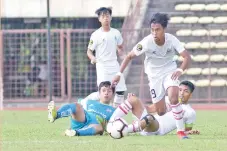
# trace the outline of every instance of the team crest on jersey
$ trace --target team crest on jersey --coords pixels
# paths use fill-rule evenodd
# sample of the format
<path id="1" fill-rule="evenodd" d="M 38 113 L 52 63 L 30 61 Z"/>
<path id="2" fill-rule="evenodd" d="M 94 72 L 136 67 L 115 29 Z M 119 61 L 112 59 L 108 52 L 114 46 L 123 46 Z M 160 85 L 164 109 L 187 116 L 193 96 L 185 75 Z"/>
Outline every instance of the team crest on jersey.
<path id="1" fill-rule="evenodd" d="M 92 45 L 93 44 L 93 40 L 90 40 L 89 43 L 89 45 Z"/>
<path id="2" fill-rule="evenodd" d="M 137 45 L 137 50 L 140 51 L 143 49 L 142 45 L 140 44 Z"/>

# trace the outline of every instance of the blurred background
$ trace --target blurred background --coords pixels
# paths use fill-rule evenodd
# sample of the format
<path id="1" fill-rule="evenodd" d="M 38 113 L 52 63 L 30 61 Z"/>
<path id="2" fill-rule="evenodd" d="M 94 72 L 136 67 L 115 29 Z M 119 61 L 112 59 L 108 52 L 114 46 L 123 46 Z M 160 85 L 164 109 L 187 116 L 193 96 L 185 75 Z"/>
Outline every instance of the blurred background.
<path id="1" fill-rule="evenodd" d="M 180 80 L 191 80 L 196 86 L 191 103 L 214 104 L 227 102 L 227 14 L 227 0 L 221 0 L 150 0 L 50 0 L 51 42 L 51 58 L 52 69 L 48 71 L 47 42 L 47 0 L 0 0 L 0 16 L 1 20 L 0 41 L 0 97 L 2 105 L 7 106 L 36 106 L 47 103 L 49 97 L 48 80 L 51 78 L 52 82 L 52 91 L 53 99 L 59 102 L 69 102 L 86 96 L 92 92 L 97 91 L 96 82 L 96 73 L 95 66 L 90 64 L 86 54 L 88 44 L 91 33 L 100 26 L 94 11 L 100 7 L 112 7 L 113 11 L 112 27 L 119 29 L 123 35 L 124 41 L 124 55 L 119 57 L 119 61 L 122 61 L 127 52 L 131 50 L 135 44 L 150 33 L 149 22 L 152 14 L 158 12 L 168 13 L 170 17 L 170 22 L 166 31 L 176 36 L 184 45 L 187 50 L 191 53 L 193 61 L 190 68 L 186 71 Z M 147 77 L 144 72 L 143 66 L 144 56 L 140 56 L 133 60 L 125 72 L 126 82 L 128 88 L 128 92 L 132 92 L 139 96 L 146 103 L 151 103 Z M 177 63 L 181 63 L 182 59 L 176 56 Z M 48 72 L 51 72 L 52 76 L 48 78 Z"/>

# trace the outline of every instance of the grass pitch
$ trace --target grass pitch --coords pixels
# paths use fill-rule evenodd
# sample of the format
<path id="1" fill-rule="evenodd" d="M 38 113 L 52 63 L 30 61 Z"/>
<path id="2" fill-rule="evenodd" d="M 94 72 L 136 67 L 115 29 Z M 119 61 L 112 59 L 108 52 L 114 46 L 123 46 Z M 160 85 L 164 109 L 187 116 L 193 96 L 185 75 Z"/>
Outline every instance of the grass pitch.
<path id="1" fill-rule="evenodd" d="M 140 136 L 137 134 L 133 135 L 117 140 L 113 139 L 107 135 L 101 136 L 79 137 L 74 137 L 70 138 L 63 135 L 64 130 L 69 127 L 69 119 L 67 118 L 58 120 L 52 124 L 47 121 L 47 111 L 3 111 L 1 114 L 1 131 L 0 146 L 2 151 L 34 151 L 38 150 L 59 151 L 105 151 L 223 151 L 227 150 L 227 112 L 223 111 L 197 111 L 197 121 L 193 128 L 200 130 L 201 134 L 194 136 L 190 136 L 191 139 L 187 140 L 179 140 L 176 135 L 175 131 L 165 136 Z M 130 120 L 131 116 L 128 116 L 127 119 Z"/>

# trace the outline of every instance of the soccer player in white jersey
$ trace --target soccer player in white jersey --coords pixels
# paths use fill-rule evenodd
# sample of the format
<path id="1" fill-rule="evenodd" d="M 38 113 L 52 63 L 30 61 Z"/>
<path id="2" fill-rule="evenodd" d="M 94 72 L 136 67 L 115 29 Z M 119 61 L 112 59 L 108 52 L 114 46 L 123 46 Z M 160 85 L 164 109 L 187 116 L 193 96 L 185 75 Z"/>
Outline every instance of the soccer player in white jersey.
<path id="1" fill-rule="evenodd" d="M 91 61 L 92 64 L 96 64 L 97 81 L 97 85 L 103 81 L 112 81 L 113 77 L 117 74 L 119 74 L 120 67 L 118 62 L 117 59 L 117 52 L 120 56 L 123 52 L 122 47 L 123 43 L 123 39 L 121 34 L 117 29 L 111 28 L 110 24 L 111 24 L 112 15 L 112 11 L 110 8 L 102 7 L 96 11 L 97 16 L 98 14 L 98 19 L 101 24 L 101 27 L 91 34 L 90 41 L 88 46 L 87 55 Z M 124 93 L 127 89 L 125 84 L 125 80 L 123 75 L 120 75 L 121 79 L 118 86 L 116 88 L 116 94 L 114 100 L 114 105 L 118 105 L 124 101 Z M 93 54 L 94 50 L 95 52 L 95 57 Z"/>
<path id="2" fill-rule="evenodd" d="M 181 101 L 183 110 L 183 116 L 185 127 L 186 133 L 189 134 L 199 134 L 199 131 L 197 130 L 192 130 L 194 122 L 195 122 L 196 118 L 196 113 L 194 109 L 188 104 L 188 102 L 194 90 L 194 84 L 189 81 L 184 81 L 180 83 L 179 90 L 179 100 Z M 144 131 L 140 134 L 145 135 L 164 135 L 176 129 L 176 126 L 174 118 L 170 111 L 165 114 L 166 115 L 160 116 L 156 115 L 154 116 L 159 124 L 159 126 L 157 130 L 148 132 Z M 155 106 L 151 105 L 146 108 L 149 113 L 153 113 L 154 111 L 154 107 Z M 154 128 L 151 129 L 155 129 L 154 127 L 157 127 L 155 123 L 155 122 L 149 126 Z M 167 109 L 169 105 L 168 99 L 166 102 Z M 171 110 L 171 108 L 168 109 Z"/>
<path id="3" fill-rule="evenodd" d="M 144 53 L 145 53 L 145 58 L 144 65 L 145 71 L 148 76 L 151 97 L 157 111 L 158 115 L 163 115 L 166 113 L 165 102 L 165 95 L 167 91 L 169 99 L 171 103 L 172 112 L 176 120 L 177 132 L 178 137 L 183 139 L 188 138 L 185 132 L 184 124 L 183 119 L 183 110 L 181 105 L 178 100 L 179 84 L 178 78 L 180 77 L 185 69 L 187 69 L 191 61 L 190 55 L 177 38 L 169 33 L 165 33 L 169 18 L 166 14 L 157 13 L 152 16 L 150 23 L 151 30 L 151 34 L 146 37 L 136 45 L 130 53 L 126 57 L 123 61 L 121 65 L 120 71 L 122 74 L 131 59 Z M 177 51 L 184 59 L 180 67 L 178 69 L 176 63 L 173 59 Z M 116 75 L 112 81 L 112 84 L 117 84 L 121 77 Z"/>
<path id="4" fill-rule="evenodd" d="M 174 115 L 170 112 L 168 112 L 162 116 L 157 115 L 157 114 L 153 116 L 154 115 L 147 114 L 147 111 L 149 112 L 149 109 L 147 110 L 145 108 L 142 104 L 140 100 L 134 95 L 133 94 L 129 94 L 127 100 L 118 107 L 113 114 L 110 119 L 110 122 L 114 119 L 118 117 L 123 117 L 128 114 L 129 111 L 133 111 L 131 112 L 140 120 L 128 125 L 128 129 L 129 133 L 140 132 L 141 132 L 141 135 L 164 135 L 169 133 L 177 128 L 175 122 Z M 187 81 L 183 81 L 180 86 L 180 90 L 179 97 L 182 101 L 183 107 L 183 113 L 184 111 L 183 118 L 184 124 L 186 131 L 187 134 L 198 134 L 201 133 L 197 130 L 192 130 L 193 125 L 196 119 L 196 113 L 194 109 L 188 104 L 188 101 L 191 96 L 194 89 L 194 85 L 191 82 Z"/>

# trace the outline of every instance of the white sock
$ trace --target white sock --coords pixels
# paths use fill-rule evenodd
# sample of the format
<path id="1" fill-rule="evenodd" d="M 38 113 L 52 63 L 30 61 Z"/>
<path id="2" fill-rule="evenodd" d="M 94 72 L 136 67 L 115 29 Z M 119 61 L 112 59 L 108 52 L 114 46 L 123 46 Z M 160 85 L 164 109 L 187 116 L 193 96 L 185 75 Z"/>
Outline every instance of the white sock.
<path id="1" fill-rule="evenodd" d="M 134 122 L 133 124 L 129 124 L 128 127 L 128 132 L 131 133 L 140 132 L 141 130 L 141 128 L 139 124 L 139 121 Z"/>
<path id="2" fill-rule="evenodd" d="M 114 121 L 116 118 L 120 118 L 128 114 L 132 109 L 132 107 L 130 103 L 126 100 L 124 103 L 120 104 L 114 112 L 110 119 L 110 121 Z"/>
<path id="3" fill-rule="evenodd" d="M 124 102 L 124 95 L 118 95 L 116 92 L 114 99 L 114 105 L 118 106 L 119 105 Z"/>
<path id="4" fill-rule="evenodd" d="M 181 103 L 179 103 L 175 105 L 171 105 L 173 115 L 176 121 L 177 131 L 185 131 L 185 128 L 183 118 L 183 111 Z"/>

